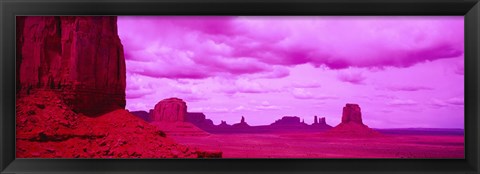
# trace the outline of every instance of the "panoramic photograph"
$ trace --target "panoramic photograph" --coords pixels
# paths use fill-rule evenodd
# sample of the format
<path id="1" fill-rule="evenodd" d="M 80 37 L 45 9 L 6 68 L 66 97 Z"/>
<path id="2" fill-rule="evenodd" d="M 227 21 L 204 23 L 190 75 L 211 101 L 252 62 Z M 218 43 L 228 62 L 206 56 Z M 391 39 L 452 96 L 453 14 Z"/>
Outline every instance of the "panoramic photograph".
<path id="1" fill-rule="evenodd" d="M 464 139 L 464 16 L 458 16 L 44 16 L 16 16 L 16 158 L 309 158 L 369 158 L 460 159 L 465 158 Z"/>

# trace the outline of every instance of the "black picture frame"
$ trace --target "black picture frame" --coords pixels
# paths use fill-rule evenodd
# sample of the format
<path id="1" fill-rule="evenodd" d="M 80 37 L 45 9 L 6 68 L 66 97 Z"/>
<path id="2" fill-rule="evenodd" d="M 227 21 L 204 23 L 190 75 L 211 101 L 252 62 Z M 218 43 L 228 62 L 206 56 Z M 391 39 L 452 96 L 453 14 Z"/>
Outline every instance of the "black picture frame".
<path id="1" fill-rule="evenodd" d="M 130 173 L 457 173 L 468 174 L 479 173 L 480 169 L 479 118 L 479 108 L 480 50 L 480 4 L 478 0 L 202 0 L 49 0 L 0 0 L 0 7 L 1 18 L 0 23 L 0 54 L 0 85 L 0 173 L 110 173 L 115 172 Z M 465 15 L 465 146 L 466 154 L 465 159 L 15 159 L 15 19 L 16 15 Z"/>

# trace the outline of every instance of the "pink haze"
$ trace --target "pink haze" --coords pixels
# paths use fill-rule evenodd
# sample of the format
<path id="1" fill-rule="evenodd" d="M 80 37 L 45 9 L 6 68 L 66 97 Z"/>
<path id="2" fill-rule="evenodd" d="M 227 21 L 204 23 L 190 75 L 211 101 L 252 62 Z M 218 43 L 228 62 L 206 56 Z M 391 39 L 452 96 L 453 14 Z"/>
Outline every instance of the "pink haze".
<path id="1" fill-rule="evenodd" d="M 155 104 L 164 98 L 179 97 L 187 102 L 189 112 L 202 112 L 216 124 L 223 120 L 230 124 L 239 122 L 242 115 L 250 125 L 269 124 L 285 115 L 299 116 L 312 124 L 314 115 L 325 117 L 328 124 L 336 125 L 341 121 L 342 107 L 347 103 L 357 103 L 361 106 L 364 124 L 374 128 L 407 128 L 414 127 L 437 128 L 464 128 L 464 29 L 463 16 L 453 17 L 251 17 L 171 17 L 118 17 L 118 31 L 124 48 L 127 72 L 126 108 L 131 111 L 152 109 Z"/>

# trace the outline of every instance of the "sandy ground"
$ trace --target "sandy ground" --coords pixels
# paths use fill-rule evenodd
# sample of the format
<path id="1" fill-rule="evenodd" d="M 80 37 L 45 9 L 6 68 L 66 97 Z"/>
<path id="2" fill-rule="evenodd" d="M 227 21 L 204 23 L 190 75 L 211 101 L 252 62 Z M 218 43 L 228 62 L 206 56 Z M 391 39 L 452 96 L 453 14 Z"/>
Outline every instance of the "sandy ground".
<path id="1" fill-rule="evenodd" d="M 464 158 L 464 135 L 387 135 L 380 137 L 350 138 L 345 137 L 343 138 L 324 136 L 321 134 L 303 133 L 305 134 L 298 133 L 294 134 L 212 134 L 208 136 L 172 136 L 176 141 L 182 144 L 191 145 L 207 150 L 219 150 L 223 151 L 223 158 Z"/>

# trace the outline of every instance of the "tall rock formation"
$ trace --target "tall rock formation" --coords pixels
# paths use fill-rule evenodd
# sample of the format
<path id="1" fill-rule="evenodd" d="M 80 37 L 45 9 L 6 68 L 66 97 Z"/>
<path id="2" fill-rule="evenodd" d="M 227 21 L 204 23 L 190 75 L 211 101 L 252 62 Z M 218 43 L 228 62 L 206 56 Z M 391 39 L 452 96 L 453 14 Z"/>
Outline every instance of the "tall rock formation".
<path id="1" fill-rule="evenodd" d="M 152 116 L 154 121 L 167 122 L 183 122 L 186 120 L 187 108 L 186 101 L 185 103 L 182 99 L 176 98 L 170 98 L 162 100 L 155 105 Z"/>
<path id="2" fill-rule="evenodd" d="M 347 103 L 345 107 L 343 107 L 342 119 L 342 123 L 348 123 L 352 122 L 353 123 L 361 124 L 363 125 L 362 119 L 361 110 L 358 104 L 353 104 Z"/>
<path id="3" fill-rule="evenodd" d="M 16 74 L 17 97 L 16 108 L 16 157 L 24 158 L 144 158 L 221 157 L 221 152 L 212 153 L 193 149 L 189 147 L 175 143 L 173 139 L 166 137 L 165 132 L 137 118 L 125 110 L 125 62 L 123 54 L 123 48 L 117 33 L 117 17 L 89 17 L 85 16 L 77 17 L 60 17 L 49 16 L 45 17 L 17 17 L 16 26 L 17 31 Z M 85 115 L 94 116 L 103 114 L 99 117 L 86 117 Z"/>
<path id="4" fill-rule="evenodd" d="M 314 124 L 313 122 L 312 126 L 319 127 L 327 128 L 331 128 L 333 126 L 328 125 L 326 122 L 326 118 L 324 117 L 318 118 L 318 116 L 314 116 Z"/>
<path id="5" fill-rule="evenodd" d="M 366 125 L 363 124 L 362 120 L 362 116 L 360 106 L 357 104 L 351 104 L 347 103 L 343 109 L 342 118 L 342 122 L 336 126 L 332 129 L 326 132 L 325 135 L 329 136 L 348 137 L 375 137 L 380 136 L 382 135 L 378 132 L 370 128 Z"/>
<path id="6" fill-rule="evenodd" d="M 125 93 L 126 77 L 125 62 L 122 45 L 117 32 L 117 18 L 112 16 L 103 17 L 97 16 L 80 16 L 76 17 L 66 16 L 59 17 L 51 16 L 19 16 L 16 23 L 17 37 L 17 53 L 16 57 L 17 95 L 27 95 L 36 90 L 55 90 L 74 111 L 90 115 L 102 114 L 116 109 L 125 108 Z"/>
<path id="7" fill-rule="evenodd" d="M 250 126 L 245 120 L 244 116 L 242 116 L 240 123 L 233 124 L 232 126 L 234 127 L 241 128 L 250 127 Z"/>
<path id="8" fill-rule="evenodd" d="M 327 118 L 323 117 L 321 119 L 320 117 L 319 124 L 326 124 L 326 119 Z"/>

